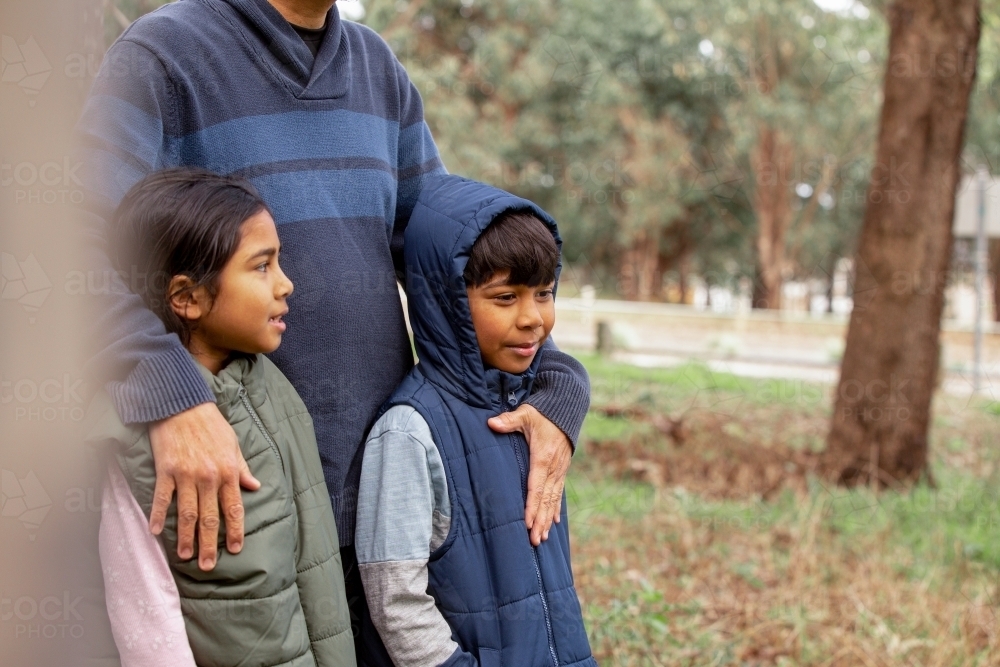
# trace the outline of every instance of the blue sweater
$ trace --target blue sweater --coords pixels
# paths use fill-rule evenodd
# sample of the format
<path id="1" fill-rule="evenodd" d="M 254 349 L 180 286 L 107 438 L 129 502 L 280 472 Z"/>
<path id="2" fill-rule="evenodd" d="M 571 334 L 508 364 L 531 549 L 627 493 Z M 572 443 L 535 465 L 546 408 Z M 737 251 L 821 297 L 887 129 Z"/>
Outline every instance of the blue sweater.
<path id="1" fill-rule="evenodd" d="M 111 271 L 105 246 L 106 221 L 126 191 L 146 173 L 169 166 L 192 165 L 249 178 L 272 208 L 281 240 L 283 266 L 295 285 L 283 346 L 271 357 L 300 393 L 314 420 L 321 458 L 342 544 L 352 544 L 363 440 L 380 406 L 413 364 L 397 289 L 403 234 L 416 198 L 428 176 L 445 172 L 424 118 L 420 96 L 384 41 L 370 29 L 341 19 L 335 6 L 329 13 L 327 34 L 315 58 L 293 28 L 266 0 L 180 0 L 139 19 L 109 50 L 82 116 L 90 269 L 98 274 Z M 95 368 L 103 374 L 120 416 L 127 423 L 154 421 L 214 399 L 186 351 L 136 295 L 146 277 L 125 274 L 115 287 L 97 295 Z M 539 387 L 530 402 L 575 440 L 584 415 L 587 378 L 565 355 L 549 349 L 543 357 Z"/>

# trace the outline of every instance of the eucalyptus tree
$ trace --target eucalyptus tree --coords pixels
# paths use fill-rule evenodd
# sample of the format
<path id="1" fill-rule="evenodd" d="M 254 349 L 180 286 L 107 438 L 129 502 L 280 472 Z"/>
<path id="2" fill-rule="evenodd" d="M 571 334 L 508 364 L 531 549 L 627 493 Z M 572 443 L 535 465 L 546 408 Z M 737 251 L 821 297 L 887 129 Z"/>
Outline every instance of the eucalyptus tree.
<path id="1" fill-rule="evenodd" d="M 979 0 L 895 0 L 887 9 L 891 29 L 875 165 L 872 169 L 863 224 L 855 262 L 855 296 L 825 458 L 827 471 L 842 483 L 893 486 L 917 480 L 926 474 L 931 401 L 939 370 L 940 330 L 945 284 L 952 252 L 952 222 L 956 189 L 963 169 L 960 161 L 970 97 L 976 73 L 980 25 Z"/>

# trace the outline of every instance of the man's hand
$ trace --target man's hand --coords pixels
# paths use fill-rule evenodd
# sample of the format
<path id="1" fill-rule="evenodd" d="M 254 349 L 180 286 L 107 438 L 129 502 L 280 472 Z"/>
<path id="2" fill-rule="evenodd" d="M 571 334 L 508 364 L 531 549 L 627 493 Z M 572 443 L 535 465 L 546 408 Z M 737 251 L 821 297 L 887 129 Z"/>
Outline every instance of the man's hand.
<path id="1" fill-rule="evenodd" d="M 231 553 L 238 553 L 243 547 L 244 510 L 239 487 L 257 491 L 261 483 L 253 477 L 241 452 L 235 432 L 214 403 L 203 403 L 166 419 L 150 424 L 149 431 L 156 470 L 156 482 L 149 530 L 156 536 L 163 530 L 166 513 L 176 489 L 177 495 L 178 529 L 178 558 L 192 559 L 195 524 L 198 528 L 199 548 L 199 568 L 204 571 L 212 570 L 216 564 L 220 503 L 226 520 L 227 548 Z"/>
<path id="2" fill-rule="evenodd" d="M 527 440 L 530 452 L 530 460 L 525 521 L 530 533 L 530 541 L 535 547 L 547 538 L 553 521 L 558 523 L 560 518 L 562 494 L 572 454 L 571 443 L 565 434 L 531 405 L 523 404 L 514 411 L 502 414 L 487 421 L 491 429 L 499 433 L 521 432 Z"/>

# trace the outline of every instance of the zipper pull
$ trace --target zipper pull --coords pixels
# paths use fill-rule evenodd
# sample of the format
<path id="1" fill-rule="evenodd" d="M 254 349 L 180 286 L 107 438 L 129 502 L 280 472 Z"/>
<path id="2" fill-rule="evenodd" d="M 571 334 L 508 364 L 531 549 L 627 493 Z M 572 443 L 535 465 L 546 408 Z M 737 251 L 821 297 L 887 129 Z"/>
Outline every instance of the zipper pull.
<path id="1" fill-rule="evenodd" d="M 516 395 L 514 391 L 510 391 L 508 394 L 507 401 L 510 406 L 513 407 L 517 404 L 517 399 Z"/>

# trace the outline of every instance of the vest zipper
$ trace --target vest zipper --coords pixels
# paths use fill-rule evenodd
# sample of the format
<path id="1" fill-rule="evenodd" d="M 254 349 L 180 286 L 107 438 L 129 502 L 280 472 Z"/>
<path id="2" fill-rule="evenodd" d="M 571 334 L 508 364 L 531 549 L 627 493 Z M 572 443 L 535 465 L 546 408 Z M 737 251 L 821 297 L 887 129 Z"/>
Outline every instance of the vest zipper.
<path id="1" fill-rule="evenodd" d="M 258 414 L 252 404 L 247 393 L 245 386 L 240 382 L 238 390 L 238 395 L 244 406 L 249 413 L 252 420 L 260 431 L 284 470 L 284 464 L 277 446 L 275 442 L 264 426 Z"/>
<path id="2" fill-rule="evenodd" d="M 553 643 L 553 633 L 550 618 L 550 614 L 539 565 L 536 548 L 529 543 L 538 584 L 546 628 L 549 653 L 554 667 L 560 667 Z M 515 435 L 509 435 L 522 479 L 522 498 L 526 499 L 524 488 L 527 483 L 527 473 Z M 508 401 L 503 401 L 504 405 L 503 411 L 508 412 Z M 511 392 L 510 397 L 516 401 L 516 396 Z"/>

